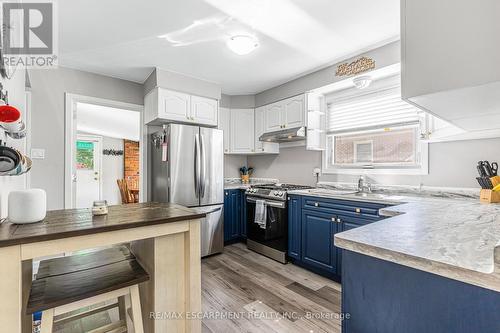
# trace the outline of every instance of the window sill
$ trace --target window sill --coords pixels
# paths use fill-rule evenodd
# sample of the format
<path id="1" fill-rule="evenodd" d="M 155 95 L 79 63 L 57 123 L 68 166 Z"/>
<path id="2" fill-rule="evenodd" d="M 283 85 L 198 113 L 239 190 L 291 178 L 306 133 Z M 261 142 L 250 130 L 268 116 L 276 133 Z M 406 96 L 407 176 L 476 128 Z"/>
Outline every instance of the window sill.
<path id="1" fill-rule="evenodd" d="M 428 171 L 424 168 L 418 169 L 363 169 L 361 168 L 351 169 L 331 168 L 327 169 L 323 168 L 322 171 L 323 174 L 334 174 L 357 175 L 361 175 L 359 174 L 368 175 L 428 175 Z"/>

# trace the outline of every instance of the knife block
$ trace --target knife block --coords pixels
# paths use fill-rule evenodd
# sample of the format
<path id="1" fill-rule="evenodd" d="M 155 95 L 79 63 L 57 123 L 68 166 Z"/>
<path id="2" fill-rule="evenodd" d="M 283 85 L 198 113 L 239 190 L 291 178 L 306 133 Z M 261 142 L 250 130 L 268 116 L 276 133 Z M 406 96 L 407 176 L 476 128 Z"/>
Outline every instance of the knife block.
<path id="1" fill-rule="evenodd" d="M 494 187 L 500 184 L 500 176 L 493 176 L 495 177 L 491 177 L 490 180 L 493 186 Z"/>
<path id="2" fill-rule="evenodd" d="M 500 201 L 500 192 L 493 191 L 489 189 L 482 189 L 480 192 L 480 202 L 487 203 L 499 203 Z"/>

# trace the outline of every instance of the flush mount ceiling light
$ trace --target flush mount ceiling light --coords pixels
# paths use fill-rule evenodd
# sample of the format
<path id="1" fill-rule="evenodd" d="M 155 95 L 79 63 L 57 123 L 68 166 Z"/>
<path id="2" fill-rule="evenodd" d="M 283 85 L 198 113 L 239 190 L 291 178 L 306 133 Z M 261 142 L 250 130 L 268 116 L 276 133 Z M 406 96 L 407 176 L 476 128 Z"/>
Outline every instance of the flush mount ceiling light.
<path id="1" fill-rule="evenodd" d="M 248 35 L 236 35 L 230 37 L 227 41 L 227 46 L 230 50 L 239 55 L 245 55 L 250 53 L 256 49 L 259 45 L 258 41 L 255 37 Z"/>
<path id="2" fill-rule="evenodd" d="M 353 78 L 353 83 L 357 89 L 362 89 L 366 88 L 371 84 L 372 80 L 371 76 L 361 76 Z"/>

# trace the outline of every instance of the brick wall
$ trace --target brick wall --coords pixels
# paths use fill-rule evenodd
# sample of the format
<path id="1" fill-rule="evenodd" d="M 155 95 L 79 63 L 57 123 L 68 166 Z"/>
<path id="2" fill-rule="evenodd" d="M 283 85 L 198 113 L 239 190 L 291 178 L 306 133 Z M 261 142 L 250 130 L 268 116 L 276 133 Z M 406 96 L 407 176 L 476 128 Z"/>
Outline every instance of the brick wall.
<path id="1" fill-rule="evenodd" d="M 132 141 L 128 140 L 124 140 L 124 176 L 128 183 L 129 189 L 138 189 L 139 179 L 139 142 Z"/>

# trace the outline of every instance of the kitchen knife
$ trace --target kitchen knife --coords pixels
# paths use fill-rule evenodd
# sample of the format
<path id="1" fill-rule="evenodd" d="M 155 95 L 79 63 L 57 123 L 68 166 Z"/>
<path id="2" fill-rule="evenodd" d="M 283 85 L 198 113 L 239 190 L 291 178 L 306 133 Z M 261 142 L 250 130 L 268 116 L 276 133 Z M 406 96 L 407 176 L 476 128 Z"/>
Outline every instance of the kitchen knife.
<path id="1" fill-rule="evenodd" d="M 484 161 L 483 163 L 483 167 L 486 173 L 486 176 L 491 177 L 495 176 L 494 175 L 494 173 L 490 164 L 489 161 Z"/>
<path id="2" fill-rule="evenodd" d="M 476 177 L 476 179 L 483 190 L 484 188 L 485 190 L 485 186 L 481 177 Z"/>
<path id="3" fill-rule="evenodd" d="M 483 163 L 482 161 L 479 161 L 477 167 L 478 172 L 480 176 L 480 177 L 484 177 L 487 176 L 484 170 Z"/>

